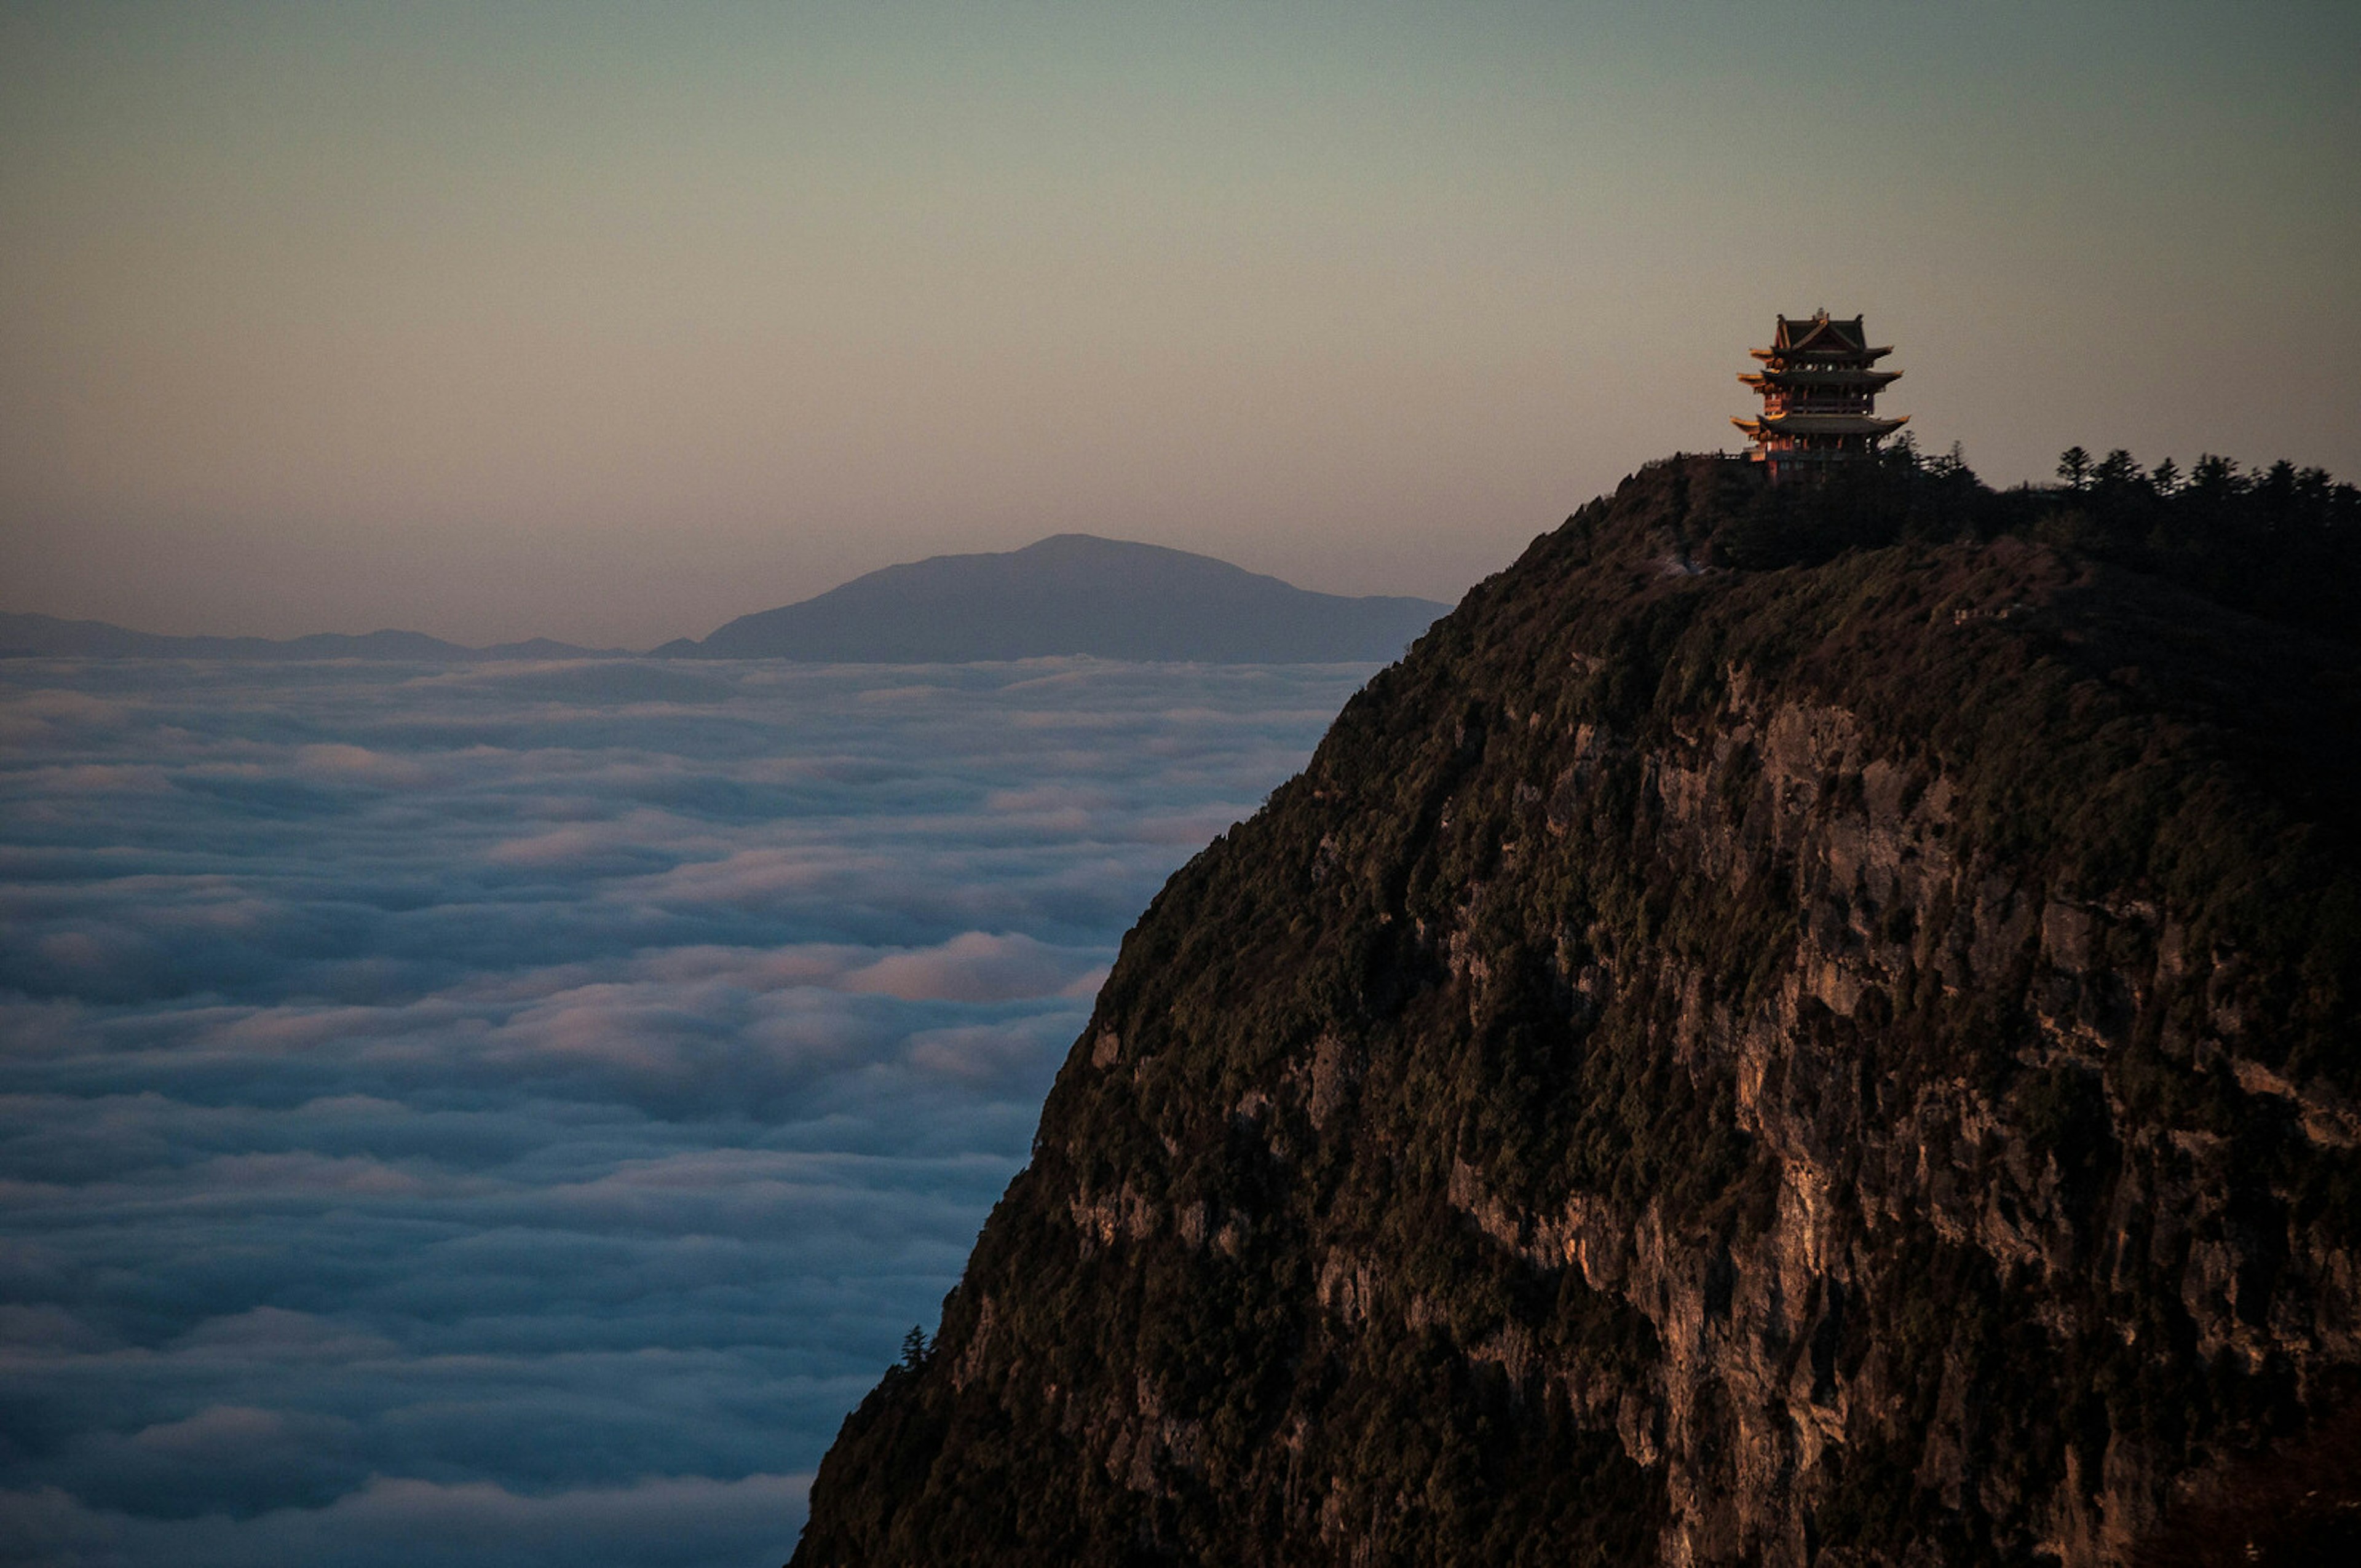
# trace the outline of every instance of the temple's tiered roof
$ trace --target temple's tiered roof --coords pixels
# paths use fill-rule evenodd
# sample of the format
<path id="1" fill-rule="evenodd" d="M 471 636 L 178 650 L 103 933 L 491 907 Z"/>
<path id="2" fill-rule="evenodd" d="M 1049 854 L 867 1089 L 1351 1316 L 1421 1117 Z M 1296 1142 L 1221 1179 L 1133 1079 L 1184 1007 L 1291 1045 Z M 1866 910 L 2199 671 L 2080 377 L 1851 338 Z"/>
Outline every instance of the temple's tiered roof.
<path id="1" fill-rule="evenodd" d="M 1907 416 L 1880 417 L 1873 411 L 1876 395 L 1902 374 L 1873 369 L 1874 362 L 1892 352 L 1890 345 L 1871 345 L 1861 317 L 1837 319 L 1823 310 L 1808 317 L 1778 316 L 1773 346 L 1750 350 L 1763 367 L 1738 378 L 1763 400 L 1760 417 L 1732 419 L 1754 442 L 1753 459 L 1768 463 L 1774 477 L 1785 466 L 1847 460 L 1873 451 L 1877 442 L 1906 423 Z"/>
<path id="2" fill-rule="evenodd" d="M 1773 347 L 1750 351 L 1754 357 L 1770 360 L 1801 356 L 1861 357 L 1871 361 L 1891 353 L 1892 346 L 1868 346 L 1862 317 L 1837 320 L 1821 312 L 1807 319 L 1779 316 Z"/>

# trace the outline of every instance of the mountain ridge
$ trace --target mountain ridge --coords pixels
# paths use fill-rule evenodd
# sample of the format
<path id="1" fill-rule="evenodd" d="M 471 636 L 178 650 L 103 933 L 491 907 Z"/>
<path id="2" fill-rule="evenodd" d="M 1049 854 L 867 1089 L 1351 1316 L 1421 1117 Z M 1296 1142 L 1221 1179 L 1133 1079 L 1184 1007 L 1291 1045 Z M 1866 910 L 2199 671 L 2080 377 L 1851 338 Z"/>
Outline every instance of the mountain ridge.
<path id="1" fill-rule="evenodd" d="M 357 659 L 430 662 L 488 660 L 630 657 L 623 650 L 594 650 L 541 638 L 480 647 L 458 644 L 421 632 L 387 629 L 361 634 L 313 633 L 289 639 L 148 633 L 97 620 L 64 619 L 29 612 L 0 612 L 0 657 L 217 658 L 264 661 L 322 659 Z"/>
<path id="2" fill-rule="evenodd" d="M 410 630 L 313 634 L 291 639 L 151 634 L 101 621 L 0 611 L 0 655 L 289 660 L 345 658 L 447 662 L 548 658 L 784 658 L 812 662 L 916 663 L 1073 655 L 1218 663 L 1361 662 L 1389 660 L 1448 606 L 1404 596 L 1356 598 L 1315 593 L 1197 553 L 1066 532 L 1012 552 L 944 555 L 886 566 L 798 603 L 736 618 L 702 640 L 675 639 L 641 655 L 623 649 L 592 649 L 541 638 L 475 648 Z"/>
<path id="3" fill-rule="evenodd" d="M 943 555 L 883 568 L 804 601 L 736 619 L 699 641 L 677 641 L 654 651 L 674 657 L 773 657 L 816 661 L 928 663 L 1072 655 L 1222 663 L 1343 662 L 1391 659 L 1448 606 L 1413 598 L 1321 595 L 1194 552 L 1066 532 L 1011 552 Z"/>

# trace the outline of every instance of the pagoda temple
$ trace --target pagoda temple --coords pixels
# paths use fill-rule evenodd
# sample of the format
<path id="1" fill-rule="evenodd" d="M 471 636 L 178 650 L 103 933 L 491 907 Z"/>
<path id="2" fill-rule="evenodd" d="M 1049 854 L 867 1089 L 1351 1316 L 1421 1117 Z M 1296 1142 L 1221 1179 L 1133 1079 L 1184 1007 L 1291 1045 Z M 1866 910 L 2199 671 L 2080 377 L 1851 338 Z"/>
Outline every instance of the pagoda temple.
<path id="1" fill-rule="evenodd" d="M 1834 320 L 1824 308 L 1808 318 L 1778 317 L 1773 345 L 1750 351 L 1763 367 L 1738 378 L 1758 391 L 1763 405 L 1760 418 L 1731 421 L 1753 439 L 1751 459 L 1767 464 L 1773 481 L 1791 474 L 1873 453 L 1878 441 L 1906 422 L 1907 417 L 1878 418 L 1873 411 L 1876 394 L 1902 373 L 1872 369 L 1874 362 L 1892 352 L 1891 346 L 1868 346 L 1861 317 Z"/>

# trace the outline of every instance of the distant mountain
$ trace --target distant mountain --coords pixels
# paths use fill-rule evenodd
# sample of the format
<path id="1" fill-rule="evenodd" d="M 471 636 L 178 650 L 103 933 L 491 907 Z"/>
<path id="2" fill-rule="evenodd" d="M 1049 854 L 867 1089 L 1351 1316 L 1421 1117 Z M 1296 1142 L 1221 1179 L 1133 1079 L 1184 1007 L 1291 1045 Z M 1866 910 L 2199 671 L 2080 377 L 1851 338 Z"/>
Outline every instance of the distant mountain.
<path id="1" fill-rule="evenodd" d="M 769 657 L 818 662 L 935 663 L 1087 654 L 1123 659 L 1251 663 L 1390 661 L 1449 607 L 1414 598 L 1350 598 L 1307 591 L 1202 554 L 1070 532 L 1012 553 L 939 556 L 876 571 L 804 602 L 739 618 L 699 642 L 683 639 L 654 650 L 658 656 L 712 658 Z"/>
<path id="2" fill-rule="evenodd" d="M 873 572 L 807 601 L 733 620 L 701 641 L 681 638 L 653 650 L 656 657 L 778 658 L 814 662 L 940 663 L 1082 654 L 1126 659 L 1247 663 L 1390 661 L 1449 607 L 1413 598 L 1351 598 L 1308 591 L 1202 554 L 1080 534 L 1062 534 L 1012 553 L 941 556 Z M 0 656 L 61 656 L 280 661 L 348 659 L 429 662 L 621 656 L 628 651 L 588 649 L 544 639 L 472 648 L 413 631 L 385 630 L 360 635 L 322 633 L 290 639 L 154 635 L 100 621 L 0 611 Z"/>
<path id="3" fill-rule="evenodd" d="M 0 656 L 70 656 L 143 658 L 214 658 L 269 661 L 349 659 L 431 662 L 491 659 L 579 658 L 612 654 L 620 651 L 588 649 L 544 639 L 478 648 L 463 646 L 418 632 L 388 630 L 359 635 L 320 633 L 283 641 L 250 637 L 173 636 L 142 632 L 99 621 L 65 620 L 37 614 L 0 612 Z"/>

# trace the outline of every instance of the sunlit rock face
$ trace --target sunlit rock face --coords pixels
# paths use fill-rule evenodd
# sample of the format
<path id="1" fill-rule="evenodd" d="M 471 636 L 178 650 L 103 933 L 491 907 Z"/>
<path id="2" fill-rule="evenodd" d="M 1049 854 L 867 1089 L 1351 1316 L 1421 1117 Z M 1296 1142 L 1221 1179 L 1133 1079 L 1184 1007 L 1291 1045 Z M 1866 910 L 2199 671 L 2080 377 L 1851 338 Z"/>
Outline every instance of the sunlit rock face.
<path id="1" fill-rule="evenodd" d="M 2235 611 L 2166 580 L 2026 542 L 1993 496 L 1968 523 L 1930 531 L 1920 478 L 1864 472 L 1849 490 L 1767 497 L 1741 466 L 1691 459 L 1647 469 L 1487 583 L 1345 709 L 1305 773 L 1173 878 L 1133 932 L 1049 1099 L 1032 1156 L 985 1227 L 930 1353 L 895 1370 L 848 1421 L 819 1475 L 797 1564 L 961 1562 L 2101 1563 L 2147 1553 L 2256 1454 L 2302 1455 L 2361 1383 L 2361 1053 L 2354 1037 L 2361 900 L 2354 848 L 2361 663 L 2352 645 Z M 1842 552 L 1813 535 L 1813 507 L 1840 518 Z"/>

